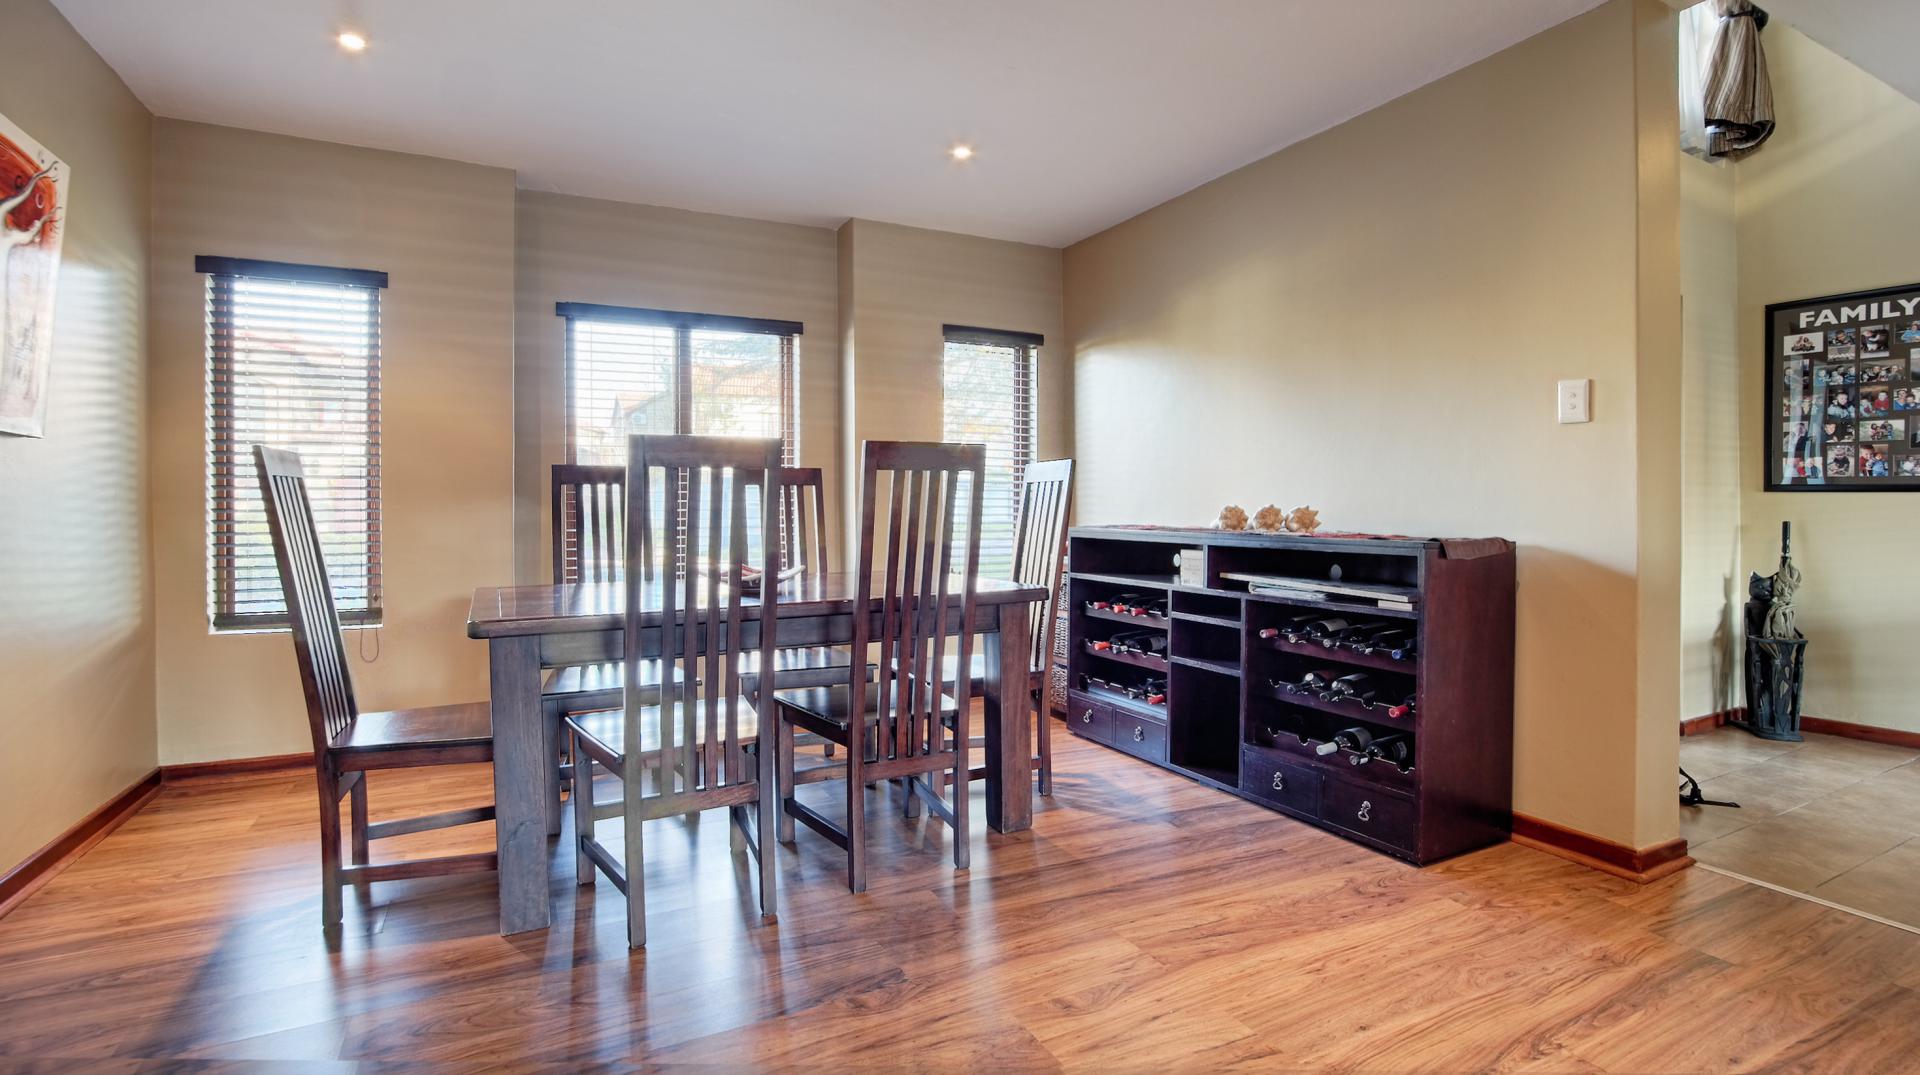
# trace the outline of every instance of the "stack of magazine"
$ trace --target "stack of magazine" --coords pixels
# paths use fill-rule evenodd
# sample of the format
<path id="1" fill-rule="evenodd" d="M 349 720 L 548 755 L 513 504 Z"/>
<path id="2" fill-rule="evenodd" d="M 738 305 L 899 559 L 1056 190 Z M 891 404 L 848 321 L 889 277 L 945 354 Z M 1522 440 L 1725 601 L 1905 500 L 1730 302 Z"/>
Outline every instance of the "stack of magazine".
<path id="1" fill-rule="evenodd" d="M 1220 577 L 1247 583 L 1250 594 L 1297 600 L 1354 604 L 1371 604 L 1383 609 L 1412 611 L 1418 601 L 1418 593 L 1414 588 L 1387 584 L 1350 582 L 1226 572 Z"/>

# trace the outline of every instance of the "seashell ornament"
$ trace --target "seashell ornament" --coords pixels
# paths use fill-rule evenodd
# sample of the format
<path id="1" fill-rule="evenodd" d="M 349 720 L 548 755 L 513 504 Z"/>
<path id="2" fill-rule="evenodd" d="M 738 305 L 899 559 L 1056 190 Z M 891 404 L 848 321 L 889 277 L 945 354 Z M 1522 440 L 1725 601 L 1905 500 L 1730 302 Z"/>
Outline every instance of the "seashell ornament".
<path id="1" fill-rule="evenodd" d="M 1256 512 L 1252 520 L 1253 529 L 1269 532 L 1279 532 L 1285 528 L 1285 513 L 1275 505 L 1269 504 Z"/>
<path id="2" fill-rule="evenodd" d="M 1285 529 L 1291 532 L 1310 534 L 1320 526 L 1317 512 L 1308 505 L 1292 509 L 1286 514 Z"/>
<path id="3" fill-rule="evenodd" d="M 1238 531 L 1247 529 L 1248 517 L 1244 509 L 1236 505 L 1227 505 L 1221 510 L 1215 524 L 1217 528 L 1224 530 Z"/>

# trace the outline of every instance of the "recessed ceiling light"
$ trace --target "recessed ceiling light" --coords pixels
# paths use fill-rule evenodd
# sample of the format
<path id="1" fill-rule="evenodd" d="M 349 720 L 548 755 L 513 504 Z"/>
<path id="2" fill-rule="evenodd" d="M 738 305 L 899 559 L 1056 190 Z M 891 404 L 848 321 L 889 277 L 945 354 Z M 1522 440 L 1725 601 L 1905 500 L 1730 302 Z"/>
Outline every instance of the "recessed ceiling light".
<path id="1" fill-rule="evenodd" d="M 343 31 L 336 36 L 336 43 L 344 50 L 350 52 L 360 52 L 366 49 L 368 42 L 365 36 L 359 33 L 351 31 Z"/>
<path id="2" fill-rule="evenodd" d="M 955 144 L 949 151 L 953 160 L 958 161 L 965 161 L 969 159 L 974 155 L 974 151 L 970 145 L 963 144 Z"/>

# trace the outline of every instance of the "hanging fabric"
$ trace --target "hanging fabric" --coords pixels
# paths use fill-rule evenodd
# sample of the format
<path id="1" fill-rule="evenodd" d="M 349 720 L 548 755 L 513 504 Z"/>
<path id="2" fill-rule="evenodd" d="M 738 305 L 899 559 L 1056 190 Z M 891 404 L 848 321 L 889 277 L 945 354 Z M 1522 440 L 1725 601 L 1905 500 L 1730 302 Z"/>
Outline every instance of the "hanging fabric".
<path id="1" fill-rule="evenodd" d="M 1773 98 L 1761 36 L 1768 15 L 1749 0 L 1712 0 L 1719 18 L 1719 30 L 1708 60 L 1705 85 L 1704 114 L 1708 137 L 1708 156 L 1735 159 L 1755 151 L 1775 130 Z"/>

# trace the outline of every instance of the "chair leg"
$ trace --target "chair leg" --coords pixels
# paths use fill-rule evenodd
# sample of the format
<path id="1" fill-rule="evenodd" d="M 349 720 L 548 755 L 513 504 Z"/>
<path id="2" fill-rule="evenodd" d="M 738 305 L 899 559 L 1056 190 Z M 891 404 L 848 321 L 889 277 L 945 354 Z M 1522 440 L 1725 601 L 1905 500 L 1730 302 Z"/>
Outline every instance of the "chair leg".
<path id="1" fill-rule="evenodd" d="M 920 814 L 920 802 L 915 783 L 912 777 L 906 777 L 898 782 L 904 793 L 903 816 L 908 819 L 917 818 Z"/>
<path id="2" fill-rule="evenodd" d="M 852 893 L 863 893 L 867 888 L 864 817 L 866 784 L 864 778 L 864 736 L 859 721 L 855 720 L 847 750 L 847 772 L 846 776 L 848 883 Z"/>
<path id="3" fill-rule="evenodd" d="M 323 927 L 339 926 L 343 916 L 341 861 L 340 798 L 337 775 L 331 769 L 331 762 L 323 761 L 316 772 L 320 807 Z"/>
<path id="4" fill-rule="evenodd" d="M 576 883 L 588 887 L 595 883 L 595 866 L 583 845 L 594 837 L 594 798 L 592 790 L 592 760 L 579 748 L 573 737 L 568 736 L 575 765 L 572 798 L 575 827 Z"/>
<path id="5" fill-rule="evenodd" d="M 958 715 L 954 745 L 955 751 L 954 767 L 951 773 L 952 785 L 949 795 L 949 804 L 953 813 L 954 865 L 957 870 L 969 869 L 970 860 L 970 795 L 971 777 L 969 760 L 968 715 L 964 710 Z"/>
<path id="6" fill-rule="evenodd" d="M 759 879 L 760 913 L 764 921 L 776 917 L 776 850 L 769 836 L 776 829 L 778 809 L 778 775 L 775 754 L 764 747 L 756 752 L 758 795 L 755 805 L 757 816 L 755 835 Z"/>
<path id="7" fill-rule="evenodd" d="M 561 799 L 561 783 L 558 766 L 559 750 L 562 737 L 560 728 L 562 717 L 559 706 L 555 701 L 542 702 L 541 711 L 544 750 L 546 791 L 544 796 L 546 831 L 549 836 L 557 836 L 561 833 L 563 810 Z"/>
<path id="8" fill-rule="evenodd" d="M 796 840 L 795 820 L 784 806 L 787 800 L 797 796 L 797 786 L 795 780 L 795 746 L 793 725 L 783 719 L 779 719 L 776 751 L 778 789 L 775 797 L 778 801 L 777 841 L 791 846 Z"/>
<path id="9" fill-rule="evenodd" d="M 367 774 L 362 772 L 355 781 L 350 793 L 351 807 L 351 861 L 358 866 L 370 863 L 370 853 L 368 831 L 369 820 Z"/>
<path id="10" fill-rule="evenodd" d="M 1045 695 L 1036 697 L 1036 722 L 1038 730 L 1038 754 L 1040 761 L 1038 781 L 1038 791 L 1040 795 L 1051 796 L 1053 771 L 1050 726 L 1052 720 Z"/>
<path id="11" fill-rule="evenodd" d="M 626 880 L 627 932 L 629 948 L 643 948 L 646 942 L 645 902 L 644 895 L 643 814 L 640 789 L 628 786 L 628 772 L 621 772 L 623 795 L 623 845 Z M 628 769 L 637 768 L 634 755 L 628 754 Z"/>

